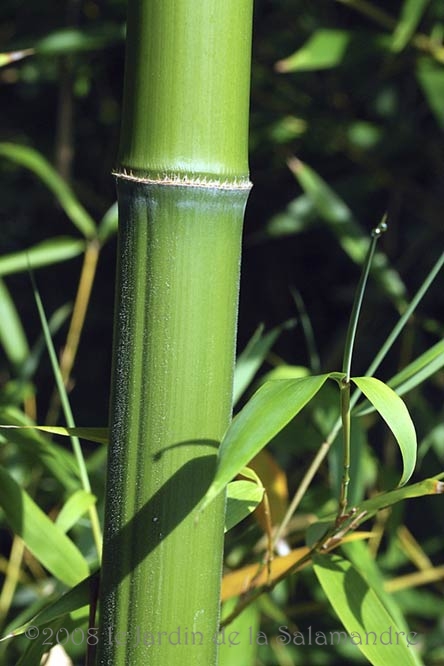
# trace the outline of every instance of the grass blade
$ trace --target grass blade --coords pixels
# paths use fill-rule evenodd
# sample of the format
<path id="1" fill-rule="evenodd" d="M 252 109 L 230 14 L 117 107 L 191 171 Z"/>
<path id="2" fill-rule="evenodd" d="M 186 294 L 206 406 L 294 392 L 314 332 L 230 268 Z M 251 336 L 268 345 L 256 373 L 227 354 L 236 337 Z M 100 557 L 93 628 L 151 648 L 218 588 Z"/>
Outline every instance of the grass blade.
<path id="1" fill-rule="evenodd" d="M 75 585 L 89 574 L 89 567 L 84 557 L 74 544 L 63 532 L 59 527 L 54 524 L 32 499 L 4 469 L 0 467 L 0 502 L 8 522 L 14 533 L 21 537 L 29 550 L 49 572 L 62 582 L 69 586 Z"/>
<path id="2" fill-rule="evenodd" d="M 67 533 L 90 508 L 96 501 L 96 497 L 92 493 L 88 493 L 80 488 L 68 498 L 56 518 L 55 523 L 64 533 Z"/>
<path id="3" fill-rule="evenodd" d="M 69 218 L 76 227 L 86 238 L 93 237 L 96 235 L 96 226 L 94 221 L 86 210 L 81 204 L 71 189 L 50 164 L 40 153 L 28 146 L 23 146 L 7 143 L 0 143 L 0 155 L 30 170 L 50 189 Z"/>
<path id="4" fill-rule="evenodd" d="M 238 480 L 228 484 L 227 489 L 227 504 L 225 520 L 225 532 L 227 532 L 253 512 L 262 500 L 264 492 L 264 488 L 254 482 L 242 480 Z"/>
<path id="5" fill-rule="evenodd" d="M 417 643 L 414 632 L 406 637 L 405 632 L 401 631 L 392 617 L 386 609 L 375 591 L 364 579 L 349 561 L 337 555 L 323 555 L 313 557 L 315 573 L 329 601 L 348 632 L 349 640 L 359 648 L 373 666 L 385 666 L 398 663 L 413 666 L 417 665 L 410 646 Z M 413 642 L 408 643 L 407 638 Z"/>
<path id="6" fill-rule="evenodd" d="M 52 367 L 63 410 L 68 427 L 75 427 L 74 420 L 67 393 L 57 360 L 57 358 L 43 306 L 32 272 L 30 273 L 34 295 Z M 73 451 L 78 467 L 79 476 L 84 490 L 89 493 L 91 492 L 91 487 L 85 462 L 80 442 L 77 436 L 71 434 L 71 440 Z M 102 547 L 101 530 L 96 507 L 92 505 L 89 511 L 93 534 L 96 545 L 98 556 L 100 559 Z"/>
<path id="7" fill-rule="evenodd" d="M 28 271 L 30 262 L 34 269 L 66 261 L 83 253 L 85 249 L 85 244 L 83 240 L 67 237 L 54 237 L 25 250 L 4 255 L 0 259 L 0 276 L 10 275 L 16 273 Z"/>
<path id="8" fill-rule="evenodd" d="M 351 38 L 351 33 L 347 31 L 330 29 L 320 29 L 313 33 L 300 49 L 288 57 L 276 63 L 275 68 L 280 73 L 326 69 L 332 68 L 338 66 L 342 61 Z"/>
<path id="9" fill-rule="evenodd" d="M 0 279 L 0 342 L 8 359 L 16 369 L 20 368 L 25 362 L 29 354 L 29 347 L 25 333 L 19 316 L 17 310 L 4 281 Z"/>
<path id="10" fill-rule="evenodd" d="M 250 400 L 232 422 L 226 433 L 219 450 L 218 465 L 215 477 L 202 502 L 201 509 L 205 508 L 260 450 L 306 405 L 321 388 L 330 375 L 323 375 L 291 380 L 279 380 L 268 382 L 259 388 Z"/>

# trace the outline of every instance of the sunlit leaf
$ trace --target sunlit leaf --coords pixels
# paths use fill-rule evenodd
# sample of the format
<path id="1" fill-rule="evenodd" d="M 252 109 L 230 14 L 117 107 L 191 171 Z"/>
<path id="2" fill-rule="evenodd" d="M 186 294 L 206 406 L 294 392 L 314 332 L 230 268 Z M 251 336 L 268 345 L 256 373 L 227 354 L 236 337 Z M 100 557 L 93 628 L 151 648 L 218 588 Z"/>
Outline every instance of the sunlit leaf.
<path id="1" fill-rule="evenodd" d="M 29 348 L 26 336 L 21 321 L 14 303 L 3 280 L 0 279 L 0 341 L 2 346 L 9 361 L 17 368 L 23 365 L 29 354 Z"/>
<path id="2" fill-rule="evenodd" d="M 275 66 L 276 70 L 283 73 L 289 72 L 326 69 L 338 66 L 342 61 L 351 37 L 349 32 L 341 30 L 325 29 L 321 29 L 316 31 L 301 48 L 291 55 L 283 60 L 278 61 Z"/>
<path id="3" fill-rule="evenodd" d="M 415 468 L 417 455 L 417 441 L 415 428 L 407 408 L 402 399 L 389 387 L 379 380 L 373 377 L 360 377 L 351 379 L 367 398 L 371 402 L 390 428 L 397 442 L 401 452 L 403 463 L 403 471 L 399 485 L 404 485 L 410 478 Z"/>
<path id="4" fill-rule="evenodd" d="M 370 518 L 382 509 L 392 506 L 397 503 L 405 500 L 429 495 L 444 494 L 444 482 L 439 479 L 444 477 L 444 473 L 437 477 L 425 479 L 417 483 L 409 485 L 390 491 L 381 493 L 371 498 L 360 503 L 356 509 L 356 516 L 361 515 L 361 518 L 356 520 L 357 526 Z M 329 518 L 333 519 L 336 517 L 332 514 Z"/>
<path id="5" fill-rule="evenodd" d="M 28 494 L 4 469 L 0 467 L 0 504 L 5 514 L 6 519 L 14 533 L 21 537 L 29 550 L 44 567 L 53 575 L 68 586 L 75 585 L 81 580 L 89 575 L 89 567 L 82 554 L 74 544 L 63 532 L 60 528 L 53 523 Z"/>
<path id="6" fill-rule="evenodd" d="M 255 563 L 224 575 L 222 582 L 221 598 L 223 601 L 235 596 L 243 594 L 248 590 L 264 585 L 268 579 L 267 566 Z M 305 546 L 292 551 L 287 555 L 280 557 L 276 557 L 271 561 L 270 566 L 271 570 L 270 581 L 272 581 L 284 574 L 293 567 L 309 553 L 309 549 Z M 300 567 L 309 565 L 309 561 L 304 562 Z"/>
<path id="7" fill-rule="evenodd" d="M 415 32 L 427 7 L 429 0 L 404 0 L 400 18 L 393 34 L 391 49 L 397 53 L 403 50 Z"/>
<path id="8" fill-rule="evenodd" d="M 318 376 L 268 382 L 262 385 L 232 422 L 219 448 L 218 465 L 214 479 L 202 502 L 201 509 L 205 508 L 210 502 L 275 435 L 306 405 L 321 388 L 330 375 L 326 374 Z"/>
<path id="9" fill-rule="evenodd" d="M 55 523 L 64 533 L 68 532 L 88 510 L 96 501 L 96 497 L 91 493 L 87 492 L 83 489 L 79 489 L 71 495 L 65 503 L 57 516 Z"/>
<path id="10" fill-rule="evenodd" d="M 0 68 L 10 64 L 21 60 L 35 53 L 34 49 L 22 49 L 13 51 L 0 53 Z"/>
<path id="11" fill-rule="evenodd" d="M 228 484 L 227 489 L 227 502 L 225 522 L 225 532 L 227 532 L 253 512 L 260 503 L 263 497 L 264 489 L 256 483 L 249 481 L 238 480 Z"/>
<path id="12" fill-rule="evenodd" d="M 36 430 L 62 436 L 70 437 L 75 436 L 90 441 L 103 444 L 108 444 L 109 438 L 109 432 L 108 428 L 80 427 L 74 427 L 70 428 L 66 427 L 56 426 L 24 425 L 0 425 L 0 431 L 4 431 L 6 435 L 9 430 Z"/>
<path id="13" fill-rule="evenodd" d="M 413 656 L 411 647 L 407 642 L 405 632 L 398 627 L 394 619 L 386 609 L 375 591 L 364 579 L 349 561 L 337 555 L 316 555 L 313 559 L 314 571 L 326 595 L 345 628 L 352 643 L 356 645 L 374 666 L 385 666 L 398 663 L 412 666 L 416 666 L 417 662 Z"/>

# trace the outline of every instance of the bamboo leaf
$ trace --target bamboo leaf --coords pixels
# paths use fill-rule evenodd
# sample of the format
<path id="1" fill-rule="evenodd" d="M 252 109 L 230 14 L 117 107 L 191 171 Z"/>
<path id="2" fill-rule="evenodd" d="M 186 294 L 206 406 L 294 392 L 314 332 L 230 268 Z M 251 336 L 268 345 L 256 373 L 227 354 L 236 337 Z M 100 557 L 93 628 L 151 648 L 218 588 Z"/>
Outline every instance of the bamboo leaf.
<path id="1" fill-rule="evenodd" d="M 391 47 L 393 51 L 398 52 L 402 51 L 408 43 L 411 38 L 414 34 L 429 3 L 429 0 L 404 0 L 400 18 L 397 24 L 393 35 Z"/>
<path id="2" fill-rule="evenodd" d="M 28 455 L 34 464 L 42 464 L 63 486 L 67 490 L 72 491 L 78 489 L 79 483 L 77 466 L 71 453 L 51 442 L 34 428 L 27 416 L 16 407 L 0 408 L 0 419 L 5 425 L 0 425 L 0 433 L 5 440 L 16 444 L 21 452 Z"/>
<path id="3" fill-rule="evenodd" d="M 440 341 L 430 348 L 388 381 L 387 385 L 393 389 L 400 396 L 404 395 L 428 379 L 433 375 L 444 367 L 444 341 Z M 373 411 L 375 408 L 366 401 L 358 406 L 353 412 L 355 416 L 362 416 Z"/>
<path id="4" fill-rule="evenodd" d="M 7 143 L 0 143 L 0 154 L 18 164 L 27 168 L 36 174 L 39 179 L 49 188 L 56 197 L 61 206 L 69 218 L 80 232 L 87 238 L 95 236 L 96 232 L 96 226 L 93 220 L 89 214 L 80 203 L 71 189 L 50 164 L 40 153 L 28 146 L 19 145 Z"/>
<path id="5" fill-rule="evenodd" d="M 70 496 L 63 506 L 54 523 L 65 533 L 69 531 L 96 501 L 97 498 L 91 493 L 84 491 L 83 489 L 79 489 Z"/>
<path id="6" fill-rule="evenodd" d="M 339 65 L 342 61 L 351 38 L 350 32 L 341 30 L 325 29 L 321 29 L 316 31 L 305 43 L 303 46 L 290 56 L 277 62 L 275 66 L 276 70 L 282 73 L 299 71 L 303 71 L 334 68 Z"/>
<path id="7" fill-rule="evenodd" d="M 98 231 L 98 236 L 99 240 L 102 244 L 109 240 L 113 236 L 117 233 L 118 223 L 118 206 L 116 201 L 108 210 L 104 215 L 101 220 L 99 224 Z"/>
<path id="8" fill-rule="evenodd" d="M 0 259 L 0 276 L 8 275 L 29 270 L 29 266 L 34 269 L 65 261 L 75 257 L 83 253 L 85 248 L 85 244 L 83 240 L 67 237 L 54 237 L 25 250 L 4 255 Z"/>
<path id="9" fill-rule="evenodd" d="M 444 95 L 444 70 L 442 64 L 434 63 L 430 58 L 424 57 L 417 60 L 416 76 L 421 87 L 426 100 L 431 111 L 434 115 L 439 126 L 444 130 L 444 105 L 441 103 Z"/>
<path id="10" fill-rule="evenodd" d="M 19 316 L 16 308 L 4 281 L 0 279 L 0 340 L 8 360 L 17 368 L 23 365 L 29 354 L 29 347 L 26 336 Z"/>
<path id="11" fill-rule="evenodd" d="M 8 627 L 8 633 L 0 639 L 2 641 L 22 635 L 28 627 L 33 626 L 40 627 L 68 614 L 87 607 L 97 589 L 99 580 L 99 572 L 95 572 L 77 584 L 71 589 L 53 601 L 29 620 L 17 627 Z"/>
<path id="12" fill-rule="evenodd" d="M 264 488 L 256 483 L 249 481 L 238 480 L 228 484 L 227 489 L 227 504 L 225 522 L 225 532 L 227 532 L 253 512 L 263 499 Z"/>
<path id="13" fill-rule="evenodd" d="M 393 595 L 388 593 L 384 587 L 384 581 L 380 570 L 374 558 L 371 554 L 368 547 L 363 542 L 350 542 L 342 546 L 344 553 L 361 575 L 367 583 L 373 589 L 380 599 L 387 611 L 394 619 L 398 627 L 402 630 L 408 633 L 409 628 L 398 603 L 396 599 Z M 418 664 L 422 663 L 415 653 L 412 654 Z"/>
<path id="14" fill-rule="evenodd" d="M 373 405 L 385 421 L 391 430 L 399 446 L 401 452 L 403 463 L 403 471 L 399 485 L 404 485 L 410 478 L 415 468 L 417 453 L 417 442 L 415 428 L 405 404 L 401 398 L 389 387 L 379 380 L 373 377 L 360 377 L 351 379 Z"/>
<path id="15" fill-rule="evenodd" d="M 68 586 L 75 585 L 89 574 L 89 567 L 81 552 L 59 527 L 54 524 L 32 499 L 3 468 L 0 468 L 0 503 L 5 514 L 6 519 L 14 533 L 21 537 L 29 550 L 50 573 Z"/>
<path id="16" fill-rule="evenodd" d="M 93 442 L 104 444 L 108 444 L 109 438 L 109 432 L 108 428 L 80 427 L 45 426 L 35 425 L 0 425 L 0 433 L 3 429 L 6 435 L 8 430 L 36 430 L 56 435 L 71 437 L 73 436 Z"/>
<path id="17" fill-rule="evenodd" d="M 51 56 L 69 53 L 84 52 L 106 48 L 108 46 L 122 41 L 124 37 L 124 26 L 116 24 L 106 23 L 91 28 L 86 26 L 81 29 L 71 28 L 65 28 L 52 32 L 35 43 L 35 51 L 40 55 L 44 55 Z"/>
<path id="18" fill-rule="evenodd" d="M 406 665 L 415 666 L 417 662 L 412 653 L 411 645 L 415 639 L 416 634 L 406 636 L 406 632 L 399 629 L 391 614 L 387 611 L 376 592 L 364 579 L 349 561 L 337 555 L 314 555 L 313 561 L 315 573 L 327 597 L 348 633 L 350 642 L 354 643 L 374 666 L 386 666 L 390 664 L 401 663 Z"/>
<path id="19" fill-rule="evenodd" d="M 205 508 L 222 490 L 231 479 L 235 477 L 250 460 L 296 415 L 310 401 L 323 385 L 330 375 L 324 375 L 268 382 L 259 388 L 250 400 L 232 422 L 223 439 L 219 450 L 218 465 L 215 477 L 202 502 L 201 509 Z"/>
<path id="20" fill-rule="evenodd" d="M 364 520 L 366 520 L 379 511 L 403 500 L 429 495 L 440 494 L 444 494 L 444 483 L 439 479 L 444 476 L 443 474 L 438 477 L 426 479 L 415 484 L 413 484 L 384 493 L 378 495 L 361 503 L 356 513 L 365 513 Z"/>
<path id="21" fill-rule="evenodd" d="M 306 164 L 292 157 L 287 164 L 306 194 L 310 197 L 318 214 L 328 225 L 330 230 L 334 234 L 342 248 L 352 261 L 361 266 L 367 253 L 368 247 L 368 234 L 363 231 L 347 205 L 321 177 Z M 390 266 L 386 255 L 379 251 L 375 251 L 373 260 L 372 273 L 386 292 L 397 305 L 403 304 L 406 293 L 405 287 L 397 271 Z"/>
<path id="22" fill-rule="evenodd" d="M 295 320 L 291 320 L 275 328 L 263 336 L 263 326 L 258 327 L 245 348 L 237 358 L 234 376 L 233 399 L 234 406 L 250 384 L 265 359 L 267 354 L 282 331 L 295 325 Z"/>
<path id="23" fill-rule="evenodd" d="M 412 388 L 420 383 L 444 366 L 444 340 L 441 340 L 418 357 L 389 380 L 388 385 L 399 393 L 400 388 L 404 386 L 411 380 L 415 380 L 417 376 L 427 370 L 432 366 L 434 369 L 430 372 L 421 375 L 421 380 L 414 383 L 411 387 Z"/>

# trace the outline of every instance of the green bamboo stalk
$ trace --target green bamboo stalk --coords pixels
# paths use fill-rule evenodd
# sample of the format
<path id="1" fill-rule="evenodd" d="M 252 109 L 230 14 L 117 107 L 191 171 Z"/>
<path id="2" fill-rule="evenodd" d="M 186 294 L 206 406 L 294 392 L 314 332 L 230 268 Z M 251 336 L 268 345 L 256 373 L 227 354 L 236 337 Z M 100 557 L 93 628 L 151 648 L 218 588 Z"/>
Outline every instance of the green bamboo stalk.
<path id="1" fill-rule="evenodd" d="M 247 151 L 252 0 L 130 0 L 122 134 L 118 169 L 119 239 L 109 454 L 100 607 L 100 636 L 97 663 L 104 666 L 186 664 L 209 666 L 217 663 L 217 634 L 223 542 L 224 498 L 215 501 L 197 520 L 196 508 L 213 477 L 218 445 L 231 417 L 241 238 L 244 210 L 249 190 Z"/>

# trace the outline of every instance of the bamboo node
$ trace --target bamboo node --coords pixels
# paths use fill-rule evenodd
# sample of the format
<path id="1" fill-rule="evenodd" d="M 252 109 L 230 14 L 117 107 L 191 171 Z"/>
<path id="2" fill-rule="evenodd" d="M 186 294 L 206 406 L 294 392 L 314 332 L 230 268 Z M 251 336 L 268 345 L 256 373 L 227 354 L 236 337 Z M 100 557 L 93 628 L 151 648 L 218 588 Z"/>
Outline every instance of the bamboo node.
<path id="1" fill-rule="evenodd" d="M 229 190 L 251 190 L 252 184 L 248 179 L 226 180 L 215 179 L 204 176 L 190 176 L 186 174 L 177 173 L 154 176 L 143 176 L 132 172 L 123 167 L 122 169 L 113 171 L 112 174 L 117 178 L 128 180 L 151 185 L 188 187 Z"/>

